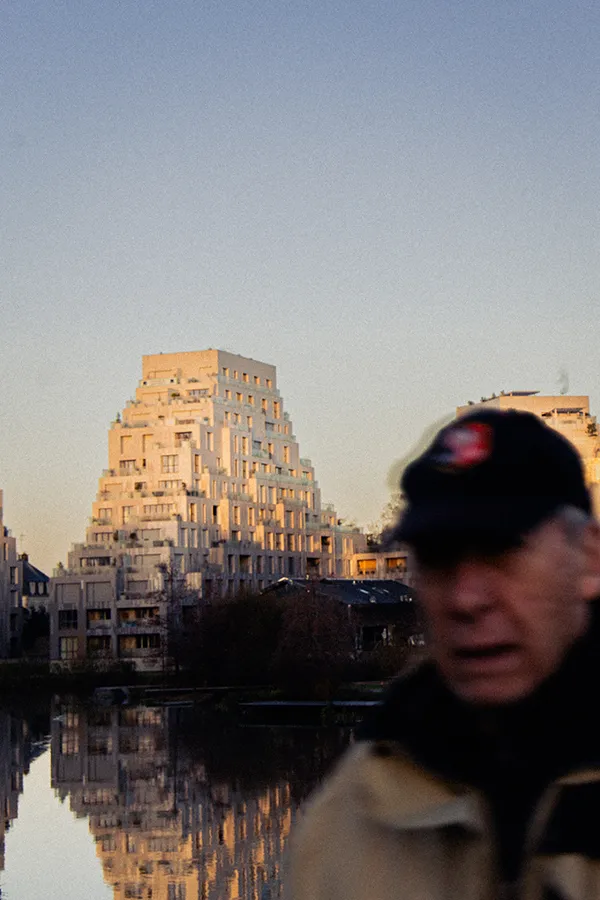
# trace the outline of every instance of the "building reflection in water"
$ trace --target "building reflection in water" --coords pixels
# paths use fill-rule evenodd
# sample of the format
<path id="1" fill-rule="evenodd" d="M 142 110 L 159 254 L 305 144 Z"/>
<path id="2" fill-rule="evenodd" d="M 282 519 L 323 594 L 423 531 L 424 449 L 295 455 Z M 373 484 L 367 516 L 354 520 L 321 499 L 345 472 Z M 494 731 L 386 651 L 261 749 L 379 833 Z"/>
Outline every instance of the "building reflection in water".
<path id="1" fill-rule="evenodd" d="M 88 817 L 107 882 L 113 886 L 115 900 L 274 900 L 281 895 L 281 860 L 299 805 L 350 740 L 349 732 L 338 729 L 329 731 L 254 729 L 213 724 L 185 709 L 144 707 L 90 707 L 62 704 L 55 709 L 52 719 L 52 784 L 61 798 L 68 798 L 75 815 Z"/>
<path id="2" fill-rule="evenodd" d="M 47 749 L 47 741 L 37 733 L 36 723 L 20 716 L 16 716 L 5 710 L 0 710 L 0 872 L 5 870 L 5 836 L 18 815 L 18 799 L 23 790 L 24 776 L 28 774 L 31 762 Z M 45 718 L 43 731 L 48 726 Z"/>

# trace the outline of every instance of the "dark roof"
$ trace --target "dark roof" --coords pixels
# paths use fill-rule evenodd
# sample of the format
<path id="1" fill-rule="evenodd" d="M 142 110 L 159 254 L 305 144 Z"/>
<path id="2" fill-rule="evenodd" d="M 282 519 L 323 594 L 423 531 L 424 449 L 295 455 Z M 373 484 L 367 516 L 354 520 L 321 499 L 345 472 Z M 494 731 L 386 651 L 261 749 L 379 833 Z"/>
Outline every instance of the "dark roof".
<path id="1" fill-rule="evenodd" d="M 33 582 L 41 582 L 46 583 L 50 581 L 50 578 L 33 565 L 27 560 L 23 560 L 23 579 L 24 583 Z"/>
<path id="2" fill-rule="evenodd" d="M 404 604 L 412 602 L 414 597 L 413 589 L 399 581 L 380 579 L 375 580 L 329 579 L 325 578 L 317 581 L 300 579 L 282 578 L 272 585 L 265 589 L 264 593 L 271 592 L 314 591 L 321 596 L 334 597 L 347 605 L 362 606 L 389 604 Z"/>

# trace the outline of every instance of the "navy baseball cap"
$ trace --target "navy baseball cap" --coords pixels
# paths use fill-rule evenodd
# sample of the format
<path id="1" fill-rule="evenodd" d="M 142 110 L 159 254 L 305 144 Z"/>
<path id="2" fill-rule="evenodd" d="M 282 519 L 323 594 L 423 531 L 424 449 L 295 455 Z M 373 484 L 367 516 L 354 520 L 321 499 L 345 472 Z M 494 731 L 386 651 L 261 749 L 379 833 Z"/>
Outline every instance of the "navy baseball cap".
<path id="1" fill-rule="evenodd" d="M 591 514 L 591 502 L 580 457 L 569 441 L 534 414 L 520 411 L 479 410 L 461 417 L 442 429 L 424 453 L 407 467 L 400 485 L 407 505 L 390 537 L 394 540 L 417 544 L 440 535 L 458 540 L 467 536 L 478 543 L 496 537 L 501 541 L 517 540 L 565 506 L 572 506 Z"/>

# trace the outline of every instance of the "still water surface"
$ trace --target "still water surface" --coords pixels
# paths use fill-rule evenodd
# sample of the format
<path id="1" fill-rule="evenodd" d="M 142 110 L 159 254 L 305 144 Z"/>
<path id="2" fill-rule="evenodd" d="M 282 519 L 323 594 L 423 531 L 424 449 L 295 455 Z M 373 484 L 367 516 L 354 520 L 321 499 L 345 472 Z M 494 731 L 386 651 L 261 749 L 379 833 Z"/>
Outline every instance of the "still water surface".
<path id="1" fill-rule="evenodd" d="M 5 815 L 0 823 L 0 897 L 6 900 L 266 900 L 282 896 L 282 858 L 293 821 L 302 802 L 351 740 L 351 733 L 345 729 L 263 728 L 212 720 L 186 709 L 171 707 L 100 707 L 58 700 L 49 708 L 22 715 L 0 711 L 0 800 Z"/>

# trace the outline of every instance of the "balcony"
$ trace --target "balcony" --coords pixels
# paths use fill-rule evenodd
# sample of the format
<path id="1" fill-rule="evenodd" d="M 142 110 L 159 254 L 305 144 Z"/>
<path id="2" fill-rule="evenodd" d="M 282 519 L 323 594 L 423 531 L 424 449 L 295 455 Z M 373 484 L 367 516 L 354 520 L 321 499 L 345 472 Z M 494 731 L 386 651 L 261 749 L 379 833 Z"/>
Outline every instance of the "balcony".
<path id="1" fill-rule="evenodd" d="M 95 633 L 105 633 L 111 630 L 114 622 L 110 619 L 108 620 L 93 620 L 87 622 L 87 631 Z"/>
<path id="2" fill-rule="evenodd" d="M 162 628 L 163 624 L 160 617 L 146 617 L 137 619 L 118 621 L 117 628 L 119 634 L 131 633 L 133 631 L 142 629 L 143 630 L 149 630 L 153 633 Z"/>

